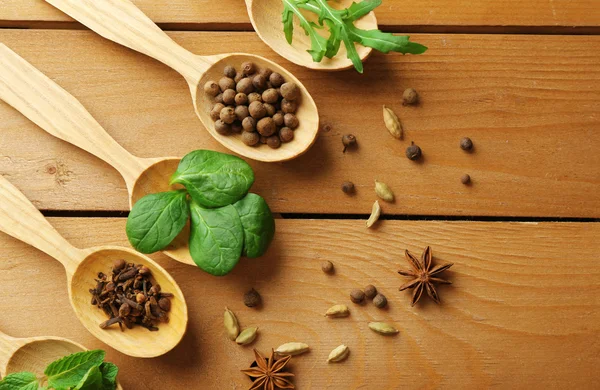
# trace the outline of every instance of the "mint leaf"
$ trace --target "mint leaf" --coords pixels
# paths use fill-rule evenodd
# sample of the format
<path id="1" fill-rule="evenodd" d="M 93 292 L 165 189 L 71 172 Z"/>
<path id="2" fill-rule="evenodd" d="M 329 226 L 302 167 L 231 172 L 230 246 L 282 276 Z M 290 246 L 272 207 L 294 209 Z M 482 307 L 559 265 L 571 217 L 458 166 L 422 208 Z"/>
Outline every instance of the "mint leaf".
<path id="1" fill-rule="evenodd" d="M 39 381 L 33 373 L 27 372 L 23 372 L 6 375 L 0 382 L 0 390 L 38 390 L 39 386 Z"/>
<path id="2" fill-rule="evenodd" d="M 111 363 L 106 362 L 101 364 L 99 368 L 102 374 L 102 379 L 103 385 L 105 390 L 114 390 L 116 387 L 116 378 L 119 370 L 117 366 Z"/>
<path id="3" fill-rule="evenodd" d="M 88 371 L 84 376 L 79 383 L 75 388 L 77 390 L 104 390 L 102 374 L 98 366 L 94 366 L 88 370 Z"/>
<path id="4" fill-rule="evenodd" d="M 73 354 L 60 359 L 50 364 L 44 372 L 48 379 L 48 384 L 49 388 L 62 389 L 78 386 L 91 368 L 99 366 L 103 361 L 105 356 L 105 352 L 101 350 L 93 350 Z"/>

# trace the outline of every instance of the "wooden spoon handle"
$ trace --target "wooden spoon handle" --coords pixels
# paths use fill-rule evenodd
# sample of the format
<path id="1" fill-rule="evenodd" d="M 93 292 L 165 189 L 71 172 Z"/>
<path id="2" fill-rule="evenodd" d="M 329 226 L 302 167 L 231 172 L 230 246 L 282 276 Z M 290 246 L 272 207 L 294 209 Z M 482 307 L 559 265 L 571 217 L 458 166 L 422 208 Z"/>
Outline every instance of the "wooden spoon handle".
<path id="1" fill-rule="evenodd" d="M 180 46 L 170 38 L 150 19 L 132 3 L 128 0 L 46 0 L 47 2 L 78 21 L 105 38 L 151 57 L 165 64 L 178 72 L 185 77 L 189 84 L 195 86 L 209 66 L 197 56 Z"/>
<path id="2" fill-rule="evenodd" d="M 74 247 L 62 237 L 24 195 L 5 178 L 0 174 L 0 230 L 50 255 L 62 263 L 69 275 L 72 275 L 77 265 L 82 258 L 82 251 Z"/>
<path id="3" fill-rule="evenodd" d="M 132 186 L 144 167 L 140 159 L 132 155 L 112 139 L 101 126 L 75 98 L 6 46 L 0 43 L 0 99 L 5 101 L 50 134 L 81 148 L 110 164 L 122 174 L 128 186 Z"/>

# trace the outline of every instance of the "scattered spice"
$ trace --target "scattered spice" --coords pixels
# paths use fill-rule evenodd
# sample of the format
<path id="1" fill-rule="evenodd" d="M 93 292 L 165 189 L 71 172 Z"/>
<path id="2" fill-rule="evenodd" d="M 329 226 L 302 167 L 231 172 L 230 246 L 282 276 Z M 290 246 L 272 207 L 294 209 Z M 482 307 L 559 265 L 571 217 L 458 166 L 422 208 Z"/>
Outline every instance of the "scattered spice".
<path id="1" fill-rule="evenodd" d="M 382 182 L 375 180 L 375 191 L 378 197 L 379 197 L 385 201 L 389 202 L 393 202 L 394 200 L 394 194 L 393 192 L 388 185 Z"/>
<path id="2" fill-rule="evenodd" d="M 343 153 L 345 153 L 348 147 L 349 148 L 354 147 L 354 146 L 356 143 L 356 137 L 352 134 L 347 134 L 342 136 L 342 142 L 344 146 Z"/>
<path id="3" fill-rule="evenodd" d="M 374 297 L 373 302 L 373 304 L 377 307 L 381 309 L 385 308 L 387 305 L 387 299 L 383 294 L 379 293 Z"/>
<path id="4" fill-rule="evenodd" d="M 243 330 L 238 336 L 235 341 L 237 344 L 242 345 L 246 345 L 250 344 L 256 339 L 258 332 L 258 327 L 251 327 Z"/>
<path id="5" fill-rule="evenodd" d="M 403 129 L 399 119 L 395 113 L 389 108 L 384 105 L 383 108 L 383 116 L 386 127 L 392 136 L 397 139 L 403 139 Z"/>
<path id="6" fill-rule="evenodd" d="M 387 323 L 383 322 L 370 322 L 368 325 L 370 329 L 376 332 L 377 333 L 384 335 L 394 335 L 400 332 L 399 331 L 399 330 Z"/>
<path id="7" fill-rule="evenodd" d="M 244 304 L 248 307 L 252 308 L 260 305 L 262 301 L 262 299 L 259 293 L 253 288 L 252 289 L 244 294 Z"/>
<path id="8" fill-rule="evenodd" d="M 231 341 L 236 340 L 240 332 L 240 329 L 238 321 L 234 313 L 226 307 L 224 315 L 224 325 L 228 336 Z"/>
<path id="9" fill-rule="evenodd" d="M 291 355 L 286 356 L 279 359 L 275 359 L 275 353 L 273 349 L 270 356 L 267 360 L 254 348 L 255 360 L 249 369 L 240 370 L 245 374 L 251 378 L 253 382 L 249 390 L 253 390 L 266 389 L 270 390 L 279 389 L 293 389 L 295 388 L 288 378 L 294 377 L 294 374 L 288 372 L 285 368 L 291 359 Z"/>
<path id="10" fill-rule="evenodd" d="M 420 260 L 406 249 L 405 256 L 413 270 L 405 271 L 398 271 L 399 274 L 413 279 L 401 286 L 399 290 L 402 291 L 410 288 L 415 290 L 413 291 L 411 306 L 414 306 L 419 300 L 424 290 L 426 290 L 428 295 L 438 304 L 441 303 L 433 283 L 448 284 L 452 283 L 450 281 L 434 276 L 439 274 L 450 268 L 454 264 L 450 263 L 436 266 L 432 268 L 432 252 L 430 246 L 426 246 Z"/>
<path id="11" fill-rule="evenodd" d="M 350 294 L 351 301 L 354 303 L 359 304 L 363 302 L 365 298 L 365 294 L 362 290 L 358 289 L 353 289 Z"/>
<path id="12" fill-rule="evenodd" d="M 465 137 L 460 140 L 460 146 L 462 150 L 467 151 L 471 151 L 473 147 L 473 143 L 471 139 L 467 137 Z"/>
<path id="13" fill-rule="evenodd" d="M 321 264 L 321 268 L 324 273 L 332 273 L 334 270 L 334 266 L 332 262 L 328 260 L 326 260 Z"/>
<path id="14" fill-rule="evenodd" d="M 419 146 L 415 145 L 412 141 L 411 144 L 406 150 L 406 157 L 410 160 L 415 161 L 420 159 L 421 158 L 422 152 Z"/>
<path id="15" fill-rule="evenodd" d="M 110 318 L 99 325 L 103 329 L 117 323 L 123 332 L 123 324 L 130 329 L 135 325 L 140 325 L 151 331 L 157 331 L 156 322 L 169 322 L 170 302 L 168 298 L 172 298 L 173 294 L 161 291 L 160 286 L 152 281 L 150 269 L 142 264 L 136 265 L 132 263 L 126 263 L 122 258 L 114 261 L 110 278 L 102 272 L 98 273 L 96 281 L 96 287 L 89 290 L 92 296 L 91 304 L 101 308 L 105 313 Z M 160 300 L 163 304 L 159 305 Z"/>
<path id="16" fill-rule="evenodd" d="M 416 90 L 412 88 L 409 88 L 404 91 L 403 96 L 403 105 L 412 105 L 417 104 L 419 100 L 419 96 Z"/>
<path id="17" fill-rule="evenodd" d="M 342 361 L 348 357 L 349 353 L 350 352 L 348 347 L 347 346 L 342 344 L 336 348 L 330 353 L 327 361 L 331 363 L 332 362 L 338 362 Z"/>
<path id="18" fill-rule="evenodd" d="M 338 304 L 333 306 L 326 311 L 325 316 L 332 318 L 337 318 L 346 317 L 350 315 L 350 313 L 349 309 L 346 305 L 342 304 Z"/>
<path id="19" fill-rule="evenodd" d="M 462 184 L 466 185 L 470 183 L 471 181 L 470 175 L 466 174 L 463 174 L 460 179 Z"/>
<path id="20" fill-rule="evenodd" d="M 284 356 L 293 356 L 301 354 L 306 352 L 309 350 L 309 346 L 307 344 L 299 342 L 291 342 L 279 346 L 275 351 L 276 354 Z"/>
<path id="21" fill-rule="evenodd" d="M 381 209 L 378 201 L 375 201 L 372 208 L 372 212 L 369 218 L 366 223 L 366 228 L 371 228 L 373 225 L 379 218 L 381 214 Z"/>
<path id="22" fill-rule="evenodd" d="M 365 294 L 365 296 L 369 299 L 373 299 L 377 294 L 377 290 L 375 286 L 371 285 L 367 285 L 364 290 Z"/>
<path id="23" fill-rule="evenodd" d="M 355 188 L 354 183 L 353 183 L 349 181 L 345 181 L 344 183 L 343 181 L 341 188 L 343 192 L 347 194 L 351 194 L 355 192 Z"/>

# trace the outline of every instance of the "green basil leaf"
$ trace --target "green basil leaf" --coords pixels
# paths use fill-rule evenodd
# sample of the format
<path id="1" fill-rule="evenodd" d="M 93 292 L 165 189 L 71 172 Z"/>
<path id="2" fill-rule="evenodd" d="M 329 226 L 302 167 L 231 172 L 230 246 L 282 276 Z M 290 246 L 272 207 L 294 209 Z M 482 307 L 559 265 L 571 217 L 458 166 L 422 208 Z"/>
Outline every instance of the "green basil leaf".
<path id="1" fill-rule="evenodd" d="M 181 231 L 187 222 L 189 215 L 189 208 L 187 200 L 187 193 L 183 190 L 179 190 L 148 195 L 139 200 L 133 207 L 127 220 L 126 231 L 129 240 L 132 246 L 141 253 L 152 253 L 163 249 L 168 246 Z"/>
<path id="2" fill-rule="evenodd" d="M 62 358 L 50 364 L 44 372 L 48 380 L 48 384 L 50 388 L 60 389 L 73 387 L 77 386 L 92 367 L 100 366 L 104 360 L 105 352 L 101 350 L 93 350 L 73 354 Z"/>
<path id="3" fill-rule="evenodd" d="M 192 201 L 190 206 L 191 210 L 191 223 L 189 247 L 191 256 L 198 267 L 215 276 L 223 276 L 230 272 L 238 262 L 241 256 L 244 240 L 244 234 L 240 217 L 235 207 L 230 205 L 215 209 L 206 209 Z"/>
<path id="4" fill-rule="evenodd" d="M 244 255 L 250 258 L 254 258 L 262 256 L 267 250 L 275 234 L 275 222 L 268 205 L 262 197 L 256 194 L 250 193 L 233 205 L 236 209 L 240 217 L 244 233 Z"/>
<path id="5" fill-rule="evenodd" d="M 40 384 L 38 380 L 34 374 L 29 372 L 23 372 L 6 375 L 0 382 L 0 390 L 38 390 Z"/>
<path id="6" fill-rule="evenodd" d="M 91 367 L 75 388 L 77 390 L 104 390 L 103 379 L 99 366 Z"/>
<path id="7" fill-rule="evenodd" d="M 111 363 L 105 362 L 99 366 L 102 375 L 102 379 L 103 385 L 105 390 L 114 390 L 116 387 L 116 378 L 119 370 L 117 366 Z"/>
<path id="8" fill-rule="evenodd" d="M 254 182 L 254 174 L 252 169 L 245 161 L 238 157 L 209 150 L 197 150 L 186 155 L 181 161 L 171 180 L 171 184 L 177 183 L 185 186 L 190 196 L 197 204 L 207 208 L 214 208 L 232 204 L 242 198 L 248 191 Z"/>

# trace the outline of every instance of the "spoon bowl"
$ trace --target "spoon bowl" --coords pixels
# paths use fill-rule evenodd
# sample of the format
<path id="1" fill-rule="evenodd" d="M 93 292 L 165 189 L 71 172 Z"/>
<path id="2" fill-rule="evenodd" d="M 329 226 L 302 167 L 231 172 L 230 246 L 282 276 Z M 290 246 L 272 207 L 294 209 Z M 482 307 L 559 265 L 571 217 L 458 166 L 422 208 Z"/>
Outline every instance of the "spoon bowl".
<path id="1" fill-rule="evenodd" d="M 324 57 L 321 62 L 314 62 L 311 56 L 307 51 L 311 46 L 310 37 L 305 34 L 296 16 L 294 19 L 294 26 L 293 41 L 291 45 L 286 40 L 281 19 L 284 6 L 282 0 L 246 0 L 246 5 L 250 20 L 257 34 L 268 46 L 284 58 L 294 63 L 311 69 L 331 71 L 345 70 L 353 67 L 352 62 L 348 59 L 345 47 L 341 45 L 338 54 L 331 59 Z M 371 12 L 355 22 L 355 26 L 364 30 L 378 29 L 375 13 Z M 362 61 L 366 60 L 372 52 L 372 48 L 356 44 L 357 51 Z M 333 8 L 342 9 L 349 7 L 355 0 L 341 0 L 330 4 Z M 317 15 L 311 12 L 303 12 L 307 20 L 317 23 L 318 19 Z M 323 29 L 319 31 L 325 34 L 327 30 Z"/>

